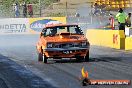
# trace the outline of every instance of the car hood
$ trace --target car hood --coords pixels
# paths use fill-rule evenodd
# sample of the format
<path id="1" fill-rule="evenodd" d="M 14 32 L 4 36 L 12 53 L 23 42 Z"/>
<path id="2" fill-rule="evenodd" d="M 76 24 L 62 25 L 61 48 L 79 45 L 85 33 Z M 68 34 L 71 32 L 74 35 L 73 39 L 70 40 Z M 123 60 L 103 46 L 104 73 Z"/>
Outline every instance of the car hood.
<path id="1" fill-rule="evenodd" d="M 55 43 L 60 42 L 73 42 L 86 41 L 86 37 L 85 39 L 84 35 L 70 35 L 68 36 L 54 36 L 50 37 L 52 36 L 43 37 L 42 39 L 47 42 L 57 42 Z"/>

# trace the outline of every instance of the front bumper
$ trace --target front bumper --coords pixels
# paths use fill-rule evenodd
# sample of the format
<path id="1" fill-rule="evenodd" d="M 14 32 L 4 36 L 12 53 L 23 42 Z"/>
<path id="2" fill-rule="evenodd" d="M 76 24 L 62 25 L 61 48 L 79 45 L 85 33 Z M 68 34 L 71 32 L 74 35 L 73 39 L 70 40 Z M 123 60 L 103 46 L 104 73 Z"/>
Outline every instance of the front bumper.
<path id="1" fill-rule="evenodd" d="M 52 57 L 50 58 L 54 57 L 67 58 L 75 58 L 77 56 L 86 56 L 86 55 L 89 51 L 89 49 L 87 48 L 82 48 L 74 47 L 72 48 L 48 48 L 44 49 L 44 52 L 47 57 Z"/>

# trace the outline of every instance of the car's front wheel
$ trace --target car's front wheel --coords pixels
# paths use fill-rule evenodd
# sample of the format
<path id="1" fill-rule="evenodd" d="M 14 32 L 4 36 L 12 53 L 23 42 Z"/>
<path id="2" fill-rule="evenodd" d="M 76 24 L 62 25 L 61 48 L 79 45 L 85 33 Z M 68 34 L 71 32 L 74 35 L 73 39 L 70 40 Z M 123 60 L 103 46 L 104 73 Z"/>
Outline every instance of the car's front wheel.
<path id="1" fill-rule="evenodd" d="M 44 53 L 42 56 L 44 64 L 45 63 L 47 63 L 47 59 L 48 59 Z"/>
<path id="2" fill-rule="evenodd" d="M 81 56 L 77 56 L 76 59 L 77 62 L 80 62 L 85 58 Z"/>
<path id="3" fill-rule="evenodd" d="M 85 61 L 88 62 L 89 62 L 89 53 L 88 51 L 85 57 Z"/>

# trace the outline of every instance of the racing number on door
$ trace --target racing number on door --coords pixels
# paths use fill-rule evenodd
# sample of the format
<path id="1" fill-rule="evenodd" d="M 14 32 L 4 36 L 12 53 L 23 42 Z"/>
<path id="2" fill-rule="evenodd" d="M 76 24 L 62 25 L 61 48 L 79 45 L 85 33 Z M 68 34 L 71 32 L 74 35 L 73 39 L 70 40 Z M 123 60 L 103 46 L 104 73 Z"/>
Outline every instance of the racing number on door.
<path id="1" fill-rule="evenodd" d="M 118 35 L 117 34 L 113 34 L 113 44 L 118 44 Z"/>

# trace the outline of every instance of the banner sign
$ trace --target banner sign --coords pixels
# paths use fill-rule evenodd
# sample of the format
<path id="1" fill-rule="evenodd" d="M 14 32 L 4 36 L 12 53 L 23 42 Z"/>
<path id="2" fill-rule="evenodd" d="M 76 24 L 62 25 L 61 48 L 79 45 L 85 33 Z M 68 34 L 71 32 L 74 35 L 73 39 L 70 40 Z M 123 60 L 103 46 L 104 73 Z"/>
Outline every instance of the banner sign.
<path id="1" fill-rule="evenodd" d="M 7 18 L 5 19 L 1 19 L 0 22 L 0 34 L 6 34 L 4 33 L 13 34 L 19 33 L 17 34 L 22 33 L 27 33 L 28 31 L 28 22 L 29 24 L 28 19 L 20 18 Z"/>
<path id="2" fill-rule="evenodd" d="M 36 33 L 41 32 L 44 27 L 48 25 L 61 24 L 62 23 L 66 24 L 66 17 L 47 17 L 43 18 L 33 18 L 29 19 L 30 29 L 31 34 L 32 33 Z"/>
<path id="3" fill-rule="evenodd" d="M 44 17 L 42 18 L 9 18 L 1 19 L 0 22 L 0 34 L 33 34 L 31 33 L 35 34 L 40 33 L 42 30 L 46 25 L 50 25 L 62 23 L 66 24 L 66 17 Z"/>

